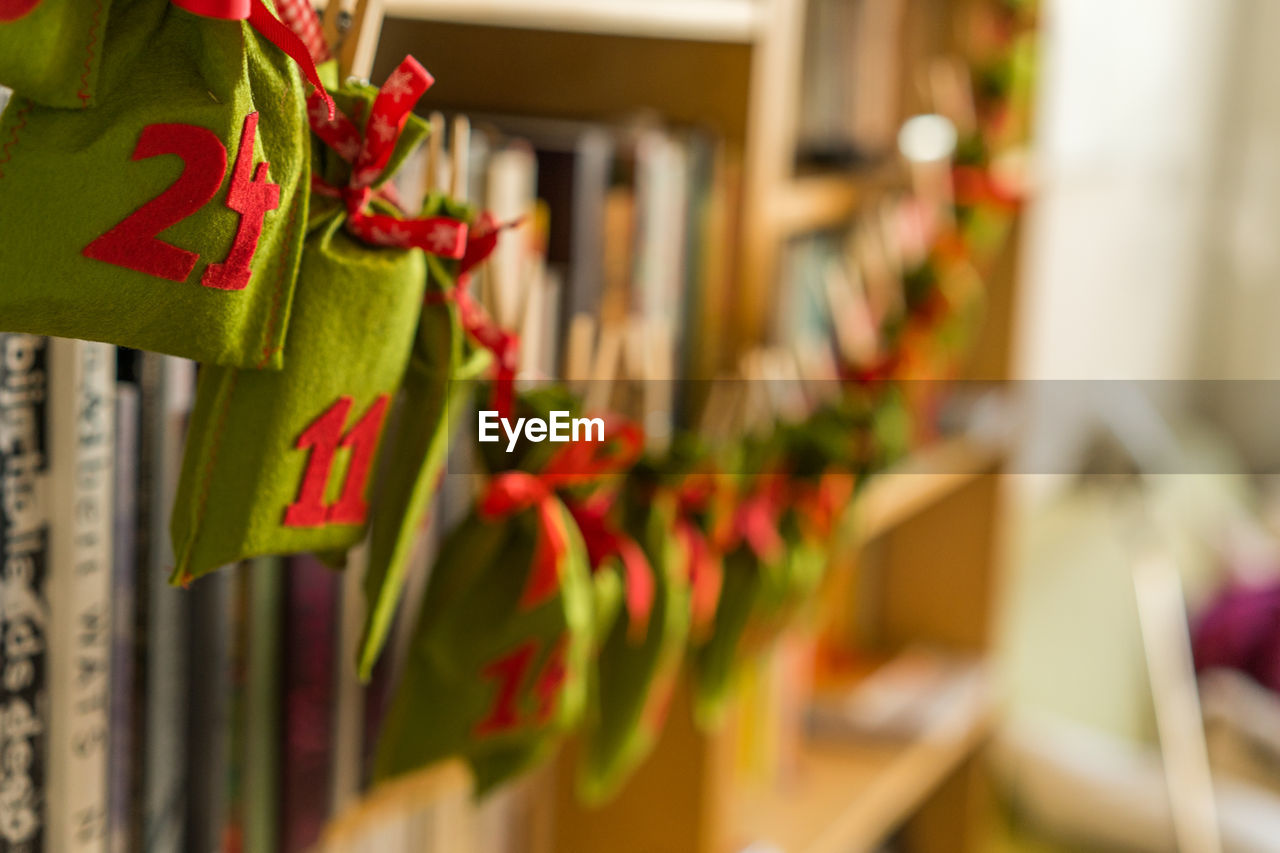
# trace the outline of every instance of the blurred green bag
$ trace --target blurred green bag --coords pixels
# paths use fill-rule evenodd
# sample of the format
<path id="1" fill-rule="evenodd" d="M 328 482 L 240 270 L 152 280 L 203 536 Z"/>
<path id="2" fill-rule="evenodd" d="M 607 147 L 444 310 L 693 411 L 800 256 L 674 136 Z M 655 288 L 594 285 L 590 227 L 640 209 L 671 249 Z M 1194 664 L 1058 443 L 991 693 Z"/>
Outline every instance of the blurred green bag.
<path id="1" fill-rule="evenodd" d="M 622 531 L 635 531 L 634 539 L 625 532 L 625 547 L 641 548 L 652 584 L 647 603 L 630 607 L 606 632 L 593 669 L 591 704 L 585 727 L 578 786 L 587 802 L 599 802 L 611 796 L 651 751 L 661 731 L 667 708 L 680 671 L 690 623 L 690 591 L 683 554 L 676 534 L 675 497 L 629 481 L 622 495 Z M 623 587 L 628 586 L 626 559 L 620 553 L 610 556 L 606 567 L 622 576 Z"/>
<path id="2" fill-rule="evenodd" d="M 733 679 L 753 618 L 759 621 L 762 604 L 780 596 L 787 583 L 790 555 L 777 526 L 778 508 L 775 494 L 752 475 L 742 477 L 730 511 L 722 511 L 709 536 L 722 557 L 722 583 L 710 633 L 704 641 L 695 643 L 692 653 L 695 715 L 703 726 L 715 726 L 723 716 Z"/>
<path id="3" fill-rule="evenodd" d="M 593 591 L 584 545 L 567 511 L 556 496 L 530 485 L 525 472 L 497 474 L 507 486 L 491 487 L 490 499 L 446 538 L 432 572 L 401 679 L 379 739 L 374 774 L 378 780 L 408 772 L 453 755 L 465 758 L 473 770 L 479 795 L 539 760 L 578 722 L 586 702 L 586 675 L 592 647 Z"/>
<path id="4" fill-rule="evenodd" d="M 42 104 L 64 108 L 83 108 L 95 105 L 99 71 L 102 57 L 103 37 L 112 7 L 112 0 L 4 0 L 0 5 L 0 83 Z"/>
<path id="5" fill-rule="evenodd" d="M 238 367 L 279 368 L 307 218 L 310 149 L 303 86 L 295 60 L 275 45 L 290 33 L 255 0 L 253 23 L 198 16 L 161 0 L 41 0 L 26 14 L 6 22 L 0 10 L 0 80 L 16 89 L 0 121 L 0 219 L 6 237 L 0 245 L 0 324 L 6 330 L 98 340 Z M 316 72 L 303 48 L 300 59 L 313 80 Z"/>
<path id="6" fill-rule="evenodd" d="M 369 485 L 388 408 L 404 376 L 423 304 L 426 266 L 422 250 L 373 244 L 358 228 L 427 228 L 453 239 L 451 251 L 461 254 L 466 224 L 449 218 L 400 220 L 390 205 L 371 196 L 360 187 L 361 206 L 318 194 L 312 207 L 311 232 L 304 252 L 284 370 L 271 372 L 207 366 L 201 371 L 171 526 L 176 555 L 175 580 L 183 582 L 229 563 L 253 556 L 304 551 L 341 552 L 361 540 L 367 518 Z M 383 182 L 427 131 L 425 123 L 409 115 L 414 98 L 403 99 L 389 112 L 390 82 L 381 92 L 353 83 L 335 95 L 344 112 L 361 114 L 370 123 L 390 121 L 404 132 L 385 136 L 382 150 L 362 149 L 383 170 L 375 183 Z M 341 175 L 353 184 L 366 158 L 363 154 L 350 164 L 342 141 L 317 150 L 316 171 L 333 188 Z M 360 138 L 360 129 L 339 115 L 345 139 Z M 429 77 L 414 62 L 416 89 L 425 90 Z"/>
<path id="7" fill-rule="evenodd" d="M 430 577 L 401 682 L 394 697 L 377 749 L 375 778 L 402 774 L 453 755 L 469 761 L 481 794 L 546 756 L 560 738 L 578 723 L 586 707 L 590 661 L 599 633 L 617 611 L 618 584 L 605 573 L 593 577 L 584 540 L 561 496 L 577 500 L 580 489 L 593 487 L 601 473 L 615 469 L 621 456 L 611 455 L 612 442 L 560 444 L 521 439 L 509 453 L 504 442 L 477 443 L 478 456 L 492 474 L 475 512 L 446 538 Z M 481 393 L 504 415 L 547 418 L 553 411 L 574 415 L 575 402 L 562 388 L 548 387 L 524 393 L 508 402 L 502 352 L 497 355 L 499 378 Z M 475 336 L 495 341 L 501 332 L 475 330 Z"/>

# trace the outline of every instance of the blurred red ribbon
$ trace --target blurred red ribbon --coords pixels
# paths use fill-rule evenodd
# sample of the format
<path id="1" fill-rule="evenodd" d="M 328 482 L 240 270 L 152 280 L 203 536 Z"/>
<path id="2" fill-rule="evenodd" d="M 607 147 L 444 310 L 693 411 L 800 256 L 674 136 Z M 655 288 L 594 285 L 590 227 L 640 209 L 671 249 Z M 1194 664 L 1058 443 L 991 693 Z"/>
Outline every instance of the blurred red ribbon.
<path id="1" fill-rule="evenodd" d="M 521 597 L 521 608 L 534 607 L 551 597 L 559 587 L 559 566 L 568 548 L 559 510 L 562 505 L 555 492 L 559 489 L 587 483 L 605 474 L 621 472 L 633 462 L 644 439 L 637 426 L 630 424 L 619 424 L 611 432 L 606 425 L 605 442 L 588 443 L 574 442 L 563 448 L 539 474 L 517 470 L 501 472 L 492 477 L 479 505 L 481 515 L 492 520 L 530 509 L 537 509 L 539 525 L 539 537 L 527 582 Z M 637 581 L 636 596 L 643 597 L 642 581 Z M 652 602 L 652 581 L 649 577 L 649 602 Z M 579 448 L 586 443 L 587 453 Z M 614 450 L 608 447 L 616 442 Z"/>

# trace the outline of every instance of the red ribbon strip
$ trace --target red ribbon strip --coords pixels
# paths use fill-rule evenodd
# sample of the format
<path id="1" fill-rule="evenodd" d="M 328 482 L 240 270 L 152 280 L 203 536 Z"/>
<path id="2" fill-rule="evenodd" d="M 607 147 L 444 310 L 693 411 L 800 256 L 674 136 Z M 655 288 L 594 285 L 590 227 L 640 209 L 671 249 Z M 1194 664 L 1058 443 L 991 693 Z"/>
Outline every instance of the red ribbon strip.
<path id="1" fill-rule="evenodd" d="M 847 473 L 831 471 L 821 475 L 816 482 L 806 481 L 796 481 L 791 485 L 792 503 L 798 511 L 806 534 L 815 540 L 826 541 L 833 533 L 844 509 L 852 499 L 855 483 L 853 475 Z"/>
<path id="2" fill-rule="evenodd" d="M 720 555 L 693 515 L 709 511 L 718 498 L 717 485 L 710 475 L 695 474 L 688 476 L 676 491 L 677 507 L 676 532 L 684 546 L 686 558 L 686 573 L 691 589 L 691 629 L 696 638 L 707 637 L 712 629 L 723 585 L 723 568 Z"/>
<path id="3" fill-rule="evenodd" d="M 784 502 L 782 498 L 785 482 L 779 475 L 762 475 L 751 492 L 739 501 L 734 511 L 728 534 L 720 544 L 722 553 L 728 553 L 740 542 L 746 542 L 758 559 L 770 562 L 780 559 L 785 549 L 785 543 L 778 529 L 778 519 Z"/>
<path id="4" fill-rule="evenodd" d="M 552 486 L 539 476 L 525 471 L 506 471 L 492 477 L 479 506 L 481 515 L 492 520 L 534 508 L 538 511 L 539 533 L 531 568 L 519 603 L 522 610 L 534 607 L 551 597 L 559 586 L 559 565 L 568 548 L 561 524 L 560 505 Z"/>
<path id="5" fill-rule="evenodd" d="M 493 354 L 495 369 L 491 399 L 491 407 L 503 418 L 511 417 L 514 394 L 514 382 L 518 367 L 519 343 L 518 335 L 500 327 L 484 308 L 469 292 L 470 272 L 492 254 L 502 231 L 517 225 L 520 220 L 499 224 L 488 211 L 481 214 L 475 226 L 468 231 L 466 245 L 460 263 L 456 288 L 443 294 L 428 293 L 428 299 L 454 300 L 458 306 L 461 324 L 468 335 Z"/>
<path id="6" fill-rule="evenodd" d="M 314 88 L 312 95 L 325 105 L 328 117 L 333 118 L 336 107 L 320 80 L 311 52 L 295 32 L 275 17 L 262 0 L 171 0 L 174 4 L 193 14 L 216 19 L 238 21 L 245 20 L 262 36 L 285 53 L 296 63 L 306 79 Z"/>
<path id="7" fill-rule="evenodd" d="M 385 193 L 373 191 L 372 186 L 383 174 L 415 103 L 434 82 L 430 74 L 412 57 L 406 57 L 380 89 L 374 101 L 363 134 L 356 124 L 339 110 L 326 111 L 318 92 L 308 98 L 308 112 L 313 132 L 345 161 L 352 165 L 351 179 L 346 187 L 332 187 L 313 175 L 312 190 L 319 194 L 342 199 L 348 211 L 346 227 L 353 234 L 371 245 L 405 248 L 415 247 L 443 257 L 462 258 L 468 244 L 466 223 L 446 217 L 404 218 L 369 211 L 368 206 L 374 197 L 385 197 Z"/>
<path id="8" fill-rule="evenodd" d="M 583 537 L 592 568 L 598 570 L 610 557 L 618 557 L 623 570 L 626 607 L 629 618 L 628 635 L 634 641 L 642 641 L 646 635 L 654 601 L 655 585 L 653 569 L 642 549 L 633 538 L 618 530 L 608 518 L 614 499 L 609 495 L 600 495 L 586 501 L 570 501 L 566 504 Z"/>
<path id="9" fill-rule="evenodd" d="M 513 410 L 514 382 L 518 367 L 519 339 L 517 335 L 498 326 L 481 304 L 470 295 L 467 277 L 460 277 L 454 292 L 454 298 L 459 310 L 459 318 L 465 332 L 493 355 L 495 373 L 492 386 L 491 405 L 501 418 L 510 418 Z"/>
<path id="10" fill-rule="evenodd" d="M 331 59 L 332 55 L 325 40 L 322 22 L 311 4 L 310 0 L 276 0 L 275 7 L 280 19 L 295 33 L 307 48 L 309 54 L 315 63 L 321 64 Z"/>

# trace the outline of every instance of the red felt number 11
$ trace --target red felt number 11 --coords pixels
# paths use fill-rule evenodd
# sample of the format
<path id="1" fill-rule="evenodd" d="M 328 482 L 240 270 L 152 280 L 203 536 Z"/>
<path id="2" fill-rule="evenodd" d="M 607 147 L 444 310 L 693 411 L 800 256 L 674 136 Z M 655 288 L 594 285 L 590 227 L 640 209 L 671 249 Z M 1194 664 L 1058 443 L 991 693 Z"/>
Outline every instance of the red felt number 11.
<path id="1" fill-rule="evenodd" d="M 186 281 L 200 256 L 159 239 L 158 234 L 201 209 L 213 198 L 223 181 L 227 166 L 227 150 L 219 138 L 209 129 L 189 124 L 168 123 L 145 126 L 132 155 L 134 161 L 167 154 L 177 155 L 183 162 L 183 172 L 167 189 L 86 246 L 84 256 L 173 281 Z M 266 213 L 279 207 L 280 188 L 266 177 L 270 165 L 263 161 L 254 170 L 253 153 L 259 116 L 256 112 L 246 116 L 225 203 L 227 207 L 240 215 L 234 239 L 225 261 L 208 265 L 200 281 L 206 287 L 224 290 L 240 290 L 246 288 L 251 275 L 250 263 L 260 238 Z"/>
<path id="2" fill-rule="evenodd" d="M 342 396 L 303 431 L 296 442 L 297 448 L 310 450 L 308 460 L 295 501 L 286 508 L 283 524 L 292 527 L 318 527 L 330 524 L 362 524 L 367 516 L 368 508 L 364 495 L 382 425 L 385 418 L 389 395 L 384 393 L 378 396 L 364 415 L 344 434 L 343 429 L 354 400 L 348 396 Z M 340 448 L 350 448 L 350 457 L 339 496 L 335 503 L 325 504 L 325 497 L 335 456 Z"/>

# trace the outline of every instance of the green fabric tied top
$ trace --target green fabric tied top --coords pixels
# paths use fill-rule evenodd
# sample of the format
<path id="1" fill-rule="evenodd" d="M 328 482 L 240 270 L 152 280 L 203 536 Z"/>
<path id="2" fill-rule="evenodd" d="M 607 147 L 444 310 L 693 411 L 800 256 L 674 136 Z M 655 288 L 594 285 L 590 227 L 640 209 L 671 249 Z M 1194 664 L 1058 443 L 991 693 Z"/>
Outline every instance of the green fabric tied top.
<path id="1" fill-rule="evenodd" d="M 294 62 L 245 23 L 198 17 L 161 0 L 41 0 L 28 14 L 0 24 L 0 81 L 16 90 L 0 121 L 0 220 L 6 235 L 0 247 L 0 329 L 97 340 L 235 367 L 278 369 L 282 364 L 294 288 L 308 218 L 309 154 L 304 85 Z"/>

